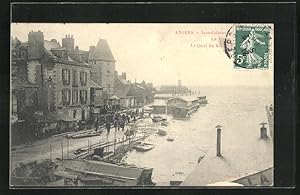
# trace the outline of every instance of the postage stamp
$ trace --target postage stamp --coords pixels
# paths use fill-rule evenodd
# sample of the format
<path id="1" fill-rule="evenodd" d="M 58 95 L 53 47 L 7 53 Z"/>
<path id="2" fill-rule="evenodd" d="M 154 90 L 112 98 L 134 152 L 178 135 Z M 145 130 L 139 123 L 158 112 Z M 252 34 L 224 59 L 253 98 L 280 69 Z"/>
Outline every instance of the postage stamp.
<path id="1" fill-rule="evenodd" d="M 268 69 L 270 62 L 270 41 L 271 37 L 270 35 L 271 27 L 264 25 L 242 24 L 244 25 L 235 25 L 231 28 L 229 30 L 226 37 L 225 44 L 225 50 L 228 56 L 233 60 L 235 68 L 256 69 Z"/>

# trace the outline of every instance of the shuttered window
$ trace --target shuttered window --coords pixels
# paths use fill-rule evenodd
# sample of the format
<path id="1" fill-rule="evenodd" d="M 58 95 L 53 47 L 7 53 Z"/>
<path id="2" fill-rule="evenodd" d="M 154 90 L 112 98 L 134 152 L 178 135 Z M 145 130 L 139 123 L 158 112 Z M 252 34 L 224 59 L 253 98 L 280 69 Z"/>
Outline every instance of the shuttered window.
<path id="1" fill-rule="evenodd" d="M 64 85 L 69 85 L 70 83 L 70 70 L 68 69 L 62 69 L 62 80 Z"/>
<path id="2" fill-rule="evenodd" d="M 76 69 L 73 69 L 72 72 L 72 76 L 73 78 L 72 81 L 73 79 L 72 84 L 74 86 L 78 86 L 78 73 Z"/>
<path id="3" fill-rule="evenodd" d="M 82 104 L 86 104 L 87 102 L 87 90 L 80 90 L 80 103 Z"/>
<path id="4" fill-rule="evenodd" d="M 70 90 L 68 89 L 63 89 L 62 92 L 62 102 L 63 106 L 69 106 L 70 104 Z"/>
<path id="5" fill-rule="evenodd" d="M 87 84 L 87 72 L 81 71 L 80 74 L 80 82 L 81 86 L 86 86 Z"/>
<path id="6" fill-rule="evenodd" d="M 74 105 L 78 103 L 78 90 L 73 90 L 72 93 L 72 104 Z"/>

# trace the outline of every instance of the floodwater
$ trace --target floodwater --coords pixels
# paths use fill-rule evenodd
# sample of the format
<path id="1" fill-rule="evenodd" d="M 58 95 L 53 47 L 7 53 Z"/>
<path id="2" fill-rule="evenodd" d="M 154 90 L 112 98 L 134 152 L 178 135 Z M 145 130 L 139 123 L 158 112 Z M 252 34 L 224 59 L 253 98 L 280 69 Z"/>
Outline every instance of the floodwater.
<path id="1" fill-rule="evenodd" d="M 170 124 L 167 128 L 167 136 L 161 136 L 153 134 L 145 140 L 155 145 L 154 149 L 144 153 L 133 151 L 129 152 L 125 158 L 126 162 L 137 166 L 153 168 L 152 180 L 159 186 L 166 186 L 170 185 L 170 180 L 183 180 L 188 174 L 192 172 L 198 162 L 199 157 L 203 156 L 210 151 L 215 150 L 216 146 L 216 130 L 215 126 L 222 125 L 222 148 L 230 152 L 230 148 L 238 147 L 246 140 L 248 136 L 259 136 L 259 123 L 263 122 L 267 122 L 267 117 L 265 111 L 265 105 L 273 104 L 273 92 L 272 88 L 245 87 L 207 87 L 200 88 L 201 94 L 207 96 L 208 103 L 205 107 L 200 107 L 198 111 L 192 114 L 190 119 L 186 120 L 177 120 L 169 119 Z M 174 138 L 173 142 L 167 141 L 168 137 Z"/>

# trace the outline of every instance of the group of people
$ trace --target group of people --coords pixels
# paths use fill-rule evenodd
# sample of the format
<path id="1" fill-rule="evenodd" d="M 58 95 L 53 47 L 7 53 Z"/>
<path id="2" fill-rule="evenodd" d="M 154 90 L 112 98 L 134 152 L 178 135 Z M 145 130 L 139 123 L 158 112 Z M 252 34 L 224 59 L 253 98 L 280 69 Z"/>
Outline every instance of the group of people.
<path id="1" fill-rule="evenodd" d="M 117 111 L 110 113 L 105 116 L 101 118 L 97 118 L 95 122 L 95 128 L 97 132 L 99 128 L 102 125 L 104 125 L 108 135 L 110 132 L 110 130 L 112 126 L 115 128 L 115 131 L 120 131 L 120 130 L 124 131 L 125 129 L 126 124 L 130 123 L 131 121 L 135 122 L 138 115 L 143 115 L 143 109 L 141 112 L 137 109 L 134 111 L 128 111 L 121 113 Z"/>

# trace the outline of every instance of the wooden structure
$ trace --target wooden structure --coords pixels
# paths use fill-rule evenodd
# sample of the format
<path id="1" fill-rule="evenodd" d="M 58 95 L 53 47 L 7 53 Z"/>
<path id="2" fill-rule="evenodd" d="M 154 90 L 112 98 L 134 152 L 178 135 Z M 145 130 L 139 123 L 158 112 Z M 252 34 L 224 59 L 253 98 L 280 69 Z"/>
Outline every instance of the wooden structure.
<path id="1" fill-rule="evenodd" d="M 176 118 L 183 118 L 187 117 L 192 113 L 198 110 L 199 107 L 198 100 L 196 97 L 190 96 L 177 96 L 167 100 L 168 113 L 170 113 Z"/>
<path id="2" fill-rule="evenodd" d="M 98 161 L 84 160 L 64 160 L 59 166 L 54 173 L 56 177 L 61 178 L 72 181 L 78 186 L 102 186 L 104 185 L 123 186 L 152 185 L 153 185 L 151 178 L 153 169 L 149 168 L 126 167 L 108 163 Z"/>

